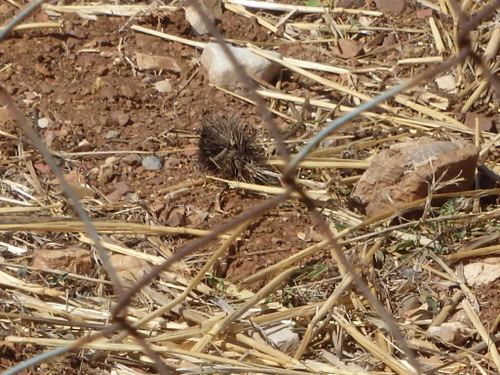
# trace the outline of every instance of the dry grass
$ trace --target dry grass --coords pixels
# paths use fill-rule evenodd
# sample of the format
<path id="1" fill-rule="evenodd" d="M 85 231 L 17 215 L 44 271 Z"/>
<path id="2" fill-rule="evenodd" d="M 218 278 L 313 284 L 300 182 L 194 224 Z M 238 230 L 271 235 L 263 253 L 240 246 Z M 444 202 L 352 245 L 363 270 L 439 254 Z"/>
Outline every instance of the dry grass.
<path id="1" fill-rule="evenodd" d="M 144 286 L 126 305 L 127 323 L 135 332 L 126 332 L 115 303 L 126 300 L 113 292 L 104 272 L 87 277 L 76 274 L 44 271 L 35 276 L 33 267 L 20 267 L 20 257 L 25 249 L 36 249 L 46 233 L 59 233 L 62 246 L 66 240 L 88 246 L 95 242 L 86 236 L 83 221 L 61 219 L 60 201 L 67 201 L 64 195 L 49 194 L 33 172 L 30 186 L 21 186 L 2 181 L 2 201 L 0 231 L 12 233 L 9 243 L 2 244 L 12 259 L 3 258 L 0 282 L 5 313 L 0 313 L 1 324 L 13 325 L 17 334 L 2 338 L 2 344 L 14 348 L 31 345 L 48 349 L 72 344 L 95 353 L 106 353 L 115 374 L 138 374 L 155 367 L 154 359 L 144 353 L 145 346 L 163 360 L 168 371 L 181 373 L 344 374 L 409 374 L 422 371 L 443 374 L 487 374 L 500 370 L 498 348 L 498 319 L 488 327 L 479 317 L 487 306 L 481 304 L 460 273 L 463 260 L 500 253 L 498 238 L 490 235 L 500 231 L 498 187 L 437 196 L 448 200 L 442 207 L 432 207 L 417 221 L 407 221 L 402 215 L 430 204 L 426 198 L 381 217 L 366 219 L 350 209 L 346 199 L 353 185 L 378 150 L 398 141 L 427 136 L 444 139 L 462 138 L 476 141 L 482 151 L 484 165 L 498 173 L 498 136 L 488 132 L 478 132 L 463 125 L 463 117 L 433 104 L 447 100 L 431 79 L 345 124 L 338 134 L 330 135 L 298 165 L 296 182 L 317 206 L 335 241 L 350 260 L 354 273 L 345 269 L 328 237 L 233 285 L 210 272 L 217 260 L 242 238 L 245 231 L 263 212 L 252 214 L 226 233 L 104 220 L 92 222 L 97 233 L 112 233 L 125 241 L 145 234 L 193 237 L 211 235 L 220 241 L 217 251 L 193 265 L 187 257 L 159 273 L 153 284 Z M 286 142 L 293 156 L 331 119 L 349 112 L 388 88 L 446 59 L 460 49 L 453 32 L 460 21 L 448 1 L 419 2 L 439 14 L 417 25 L 391 23 L 377 11 L 361 13 L 369 26 L 349 25 L 350 12 L 319 7 L 284 6 L 250 13 L 246 1 L 232 1 L 225 6 L 243 17 L 255 17 L 272 32 L 278 32 L 277 24 L 286 31 L 283 38 L 321 46 L 340 36 L 363 39 L 389 29 L 408 34 L 409 43 L 418 43 L 418 53 L 398 61 L 398 74 L 374 53 L 359 57 L 361 67 L 342 66 L 334 73 L 327 64 L 293 59 L 275 60 L 312 89 L 291 93 L 261 88 L 257 91 L 272 112 L 292 122 L 291 105 L 308 106 L 315 115 L 305 121 L 305 134 L 298 140 Z M 457 82 L 458 105 L 462 111 L 499 112 L 495 95 L 479 64 L 469 58 L 450 70 Z M 103 239 L 102 246 L 111 254 L 121 254 L 145 263 L 116 275 L 126 289 L 172 255 L 158 239 L 150 240 L 156 256 Z M 162 192 L 169 194 L 214 180 L 260 195 L 296 203 L 302 196 L 300 191 L 213 178 L 184 183 Z M 87 16 L 116 14 L 139 17 L 149 12 L 169 12 L 174 7 L 127 7 L 90 5 L 75 7 L 44 5 L 49 15 L 72 11 Z M 426 328 L 444 324 L 460 309 L 471 321 L 474 332 L 464 343 L 448 342 Z M 387 308 L 421 366 L 414 370 L 401 341 L 394 337 L 377 308 L 353 283 L 356 276 L 364 280 L 371 294 Z M 498 24 L 488 19 L 476 29 L 474 51 L 498 51 Z M 320 264 L 304 269 L 297 265 L 325 248 L 338 263 L 336 267 Z M 300 332 L 300 338 L 278 348 L 268 337 L 276 326 L 286 333 Z M 134 25 L 130 29 L 203 49 L 203 44 Z M 95 291 L 95 297 L 67 295 L 62 291 L 83 285 Z M 334 90 L 345 99 L 339 104 L 317 94 Z M 274 60 L 265 50 L 242 40 L 236 42 Z M 480 8 L 477 3 L 464 1 L 462 5 L 472 15 Z M 333 82 L 326 73 L 347 75 L 342 83 Z M 255 292 L 245 288 L 265 280 L 265 286 Z M 493 75 L 498 71 L 498 63 L 494 59 L 487 65 Z M 283 169 L 290 163 L 272 158 L 272 164 Z M 75 343 L 78 338 L 94 334 L 96 339 Z M 43 328 L 43 337 L 34 334 L 28 327 Z M 85 201 L 86 209 L 99 210 L 95 202 Z M 313 12 L 328 13 L 328 18 L 312 17 Z M 339 176 L 334 170 L 351 170 L 350 175 Z M 30 212 L 47 215 L 38 221 Z M 255 99 L 233 93 L 252 104 Z M 417 304 L 407 308 L 408 297 Z M 492 204 L 480 200 L 493 196 Z M 332 20 L 338 35 L 332 35 Z"/>

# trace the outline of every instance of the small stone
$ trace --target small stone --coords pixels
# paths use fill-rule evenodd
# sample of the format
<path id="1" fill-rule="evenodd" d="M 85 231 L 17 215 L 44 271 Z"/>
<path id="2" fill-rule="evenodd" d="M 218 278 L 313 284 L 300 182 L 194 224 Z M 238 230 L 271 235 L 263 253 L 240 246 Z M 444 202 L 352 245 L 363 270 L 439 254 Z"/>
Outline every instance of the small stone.
<path id="1" fill-rule="evenodd" d="M 146 156 L 142 161 L 142 165 L 146 170 L 153 171 L 157 171 L 161 169 L 162 165 L 162 160 L 155 156 Z"/>
<path id="2" fill-rule="evenodd" d="M 168 218 L 165 223 L 167 225 L 173 227 L 184 226 L 185 224 L 186 214 L 184 209 L 179 207 L 175 207 L 170 213 Z"/>
<path id="3" fill-rule="evenodd" d="M 137 88 L 134 84 L 130 83 L 126 84 L 125 84 L 120 87 L 121 94 L 125 97 L 132 99 L 136 96 Z"/>
<path id="4" fill-rule="evenodd" d="M 445 322 L 438 326 L 430 326 L 427 331 L 430 334 L 440 338 L 440 340 L 451 343 L 455 345 L 462 345 L 472 336 L 478 332 L 473 329 L 468 328 L 466 325 L 460 322 Z"/>
<path id="5" fill-rule="evenodd" d="M 33 100 L 39 97 L 39 96 L 36 92 L 32 91 L 28 91 L 26 94 L 26 99 L 31 100 Z"/>
<path id="6" fill-rule="evenodd" d="M 494 131 L 494 125 L 495 125 L 493 117 L 489 117 L 479 113 L 471 112 L 467 112 L 464 124 L 470 128 L 475 129 L 477 122 L 481 131 L 491 132 Z"/>
<path id="7" fill-rule="evenodd" d="M 384 39 L 382 43 L 382 47 L 389 47 L 395 45 L 397 42 L 395 35 L 392 33 L 388 35 L 384 38 Z"/>
<path id="8" fill-rule="evenodd" d="M 404 0 L 374 0 L 377 7 L 380 11 L 384 13 L 384 15 L 388 15 L 397 16 L 402 14 L 406 8 L 406 1 Z"/>
<path id="9" fill-rule="evenodd" d="M 126 194 L 124 198 L 123 197 L 124 202 L 129 203 L 135 203 L 139 202 L 139 195 L 136 193 L 130 193 Z"/>
<path id="10" fill-rule="evenodd" d="M 278 348 L 281 352 L 286 353 L 293 353 L 298 347 L 300 343 L 300 338 L 298 333 L 294 331 L 292 325 L 285 323 L 277 323 L 267 327 L 264 331 L 265 333 L 265 337 Z"/>
<path id="11" fill-rule="evenodd" d="M 455 90 L 457 85 L 455 79 L 452 75 L 449 74 L 436 78 L 435 81 L 439 88 L 443 90 L 450 91 Z"/>
<path id="12" fill-rule="evenodd" d="M 147 84 L 151 83 L 155 81 L 155 77 L 154 77 L 150 75 L 145 75 L 145 77 L 140 81 L 143 83 Z"/>
<path id="13" fill-rule="evenodd" d="M 426 9 L 421 9 L 416 11 L 416 16 L 419 18 L 428 18 L 432 16 L 433 14 L 433 9 L 429 8 L 424 8 Z"/>
<path id="14" fill-rule="evenodd" d="M 492 258 L 487 258 L 482 261 L 472 263 L 465 265 L 463 270 L 465 278 L 467 281 L 467 283 L 473 287 L 483 286 L 491 283 L 495 283 L 500 277 L 500 257 L 490 257 Z"/>
<path id="15" fill-rule="evenodd" d="M 116 101 L 116 99 L 119 95 L 118 96 L 118 91 L 113 87 L 103 87 L 99 92 L 100 96 L 107 99 L 108 101 L 112 102 Z"/>
<path id="16" fill-rule="evenodd" d="M 135 54 L 137 65 L 140 70 L 155 69 L 163 69 L 167 71 L 177 73 L 181 72 L 181 68 L 174 58 L 165 56 L 156 56 L 135 52 Z"/>
<path id="17" fill-rule="evenodd" d="M 99 76 L 106 76 L 109 72 L 109 68 L 105 66 L 101 66 L 96 69 L 96 75 Z"/>
<path id="18" fill-rule="evenodd" d="M 119 137 L 120 133 L 119 131 L 115 130 L 111 130 L 107 132 L 105 138 L 106 139 L 110 140 L 111 139 L 115 139 Z"/>
<path id="19" fill-rule="evenodd" d="M 88 152 L 94 149 L 94 146 L 85 139 L 83 139 L 83 140 L 79 142 L 79 144 L 72 149 L 72 152 Z"/>
<path id="20" fill-rule="evenodd" d="M 207 69 L 210 83 L 232 90 L 243 87 L 240 81 L 238 72 L 234 68 L 221 46 L 217 43 L 208 43 L 205 47 L 201 57 L 201 64 Z M 281 66 L 262 57 L 257 55 L 246 48 L 240 48 L 227 45 L 236 60 L 245 70 L 248 75 L 269 82 L 279 73 Z M 281 55 L 275 52 L 269 52 L 280 59 Z"/>
<path id="21" fill-rule="evenodd" d="M 142 160 L 140 156 L 137 154 L 128 154 L 121 159 L 124 163 L 130 166 L 136 166 L 140 165 Z"/>
<path id="22" fill-rule="evenodd" d="M 170 92 L 172 91 L 172 87 L 171 83 L 169 79 L 166 79 L 155 83 L 154 85 L 155 89 L 161 93 Z"/>
<path id="23" fill-rule="evenodd" d="M 43 163 L 34 163 L 33 165 L 35 169 L 37 169 L 40 173 L 44 174 L 48 173 L 51 169 L 47 164 Z"/>
<path id="24" fill-rule="evenodd" d="M 111 117 L 113 120 L 117 121 L 120 126 L 123 126 L 127 124 L 128 123 L 130 119 L 129 115 L 122 111 L 118 110 L 119 111 L 114 111 L 111 113 Z"/>
<path id="25" fill-rule="evenodd" d="M 126 194 L 131 191 L 131 189 L 125 182 L 121 181 L 118 181 L 114 186 L 114 191 L 107 195 L 107 197 L 110 201 L 115 203 L 119 201 Z"/>
<path id="26" fill-rule="evenodd" d="M 41 85 L 41 89 L 43 93 L 48 94 L 53 92 L 53 86 L 50 84 L 46 82 L 42 82 Z"/>
<path id="27" fill-rule="evenodd" d="M 362 51 L 362 47 L 357 41 L 349 39 L 342 39 L 344 38 L 338 40 L 338 45 L 332 49 L 332 53 L 337 56 L 345 59 L 349 59 L 354 57 Z"/>
<path id="28" fill-rule="evenodd" d="M 49 118 L 45 117 L 44 118 L 40 118 L 38 121 L 38 127 L 42 129 L 48 128 L 51 123 L 51 120 Z"/>

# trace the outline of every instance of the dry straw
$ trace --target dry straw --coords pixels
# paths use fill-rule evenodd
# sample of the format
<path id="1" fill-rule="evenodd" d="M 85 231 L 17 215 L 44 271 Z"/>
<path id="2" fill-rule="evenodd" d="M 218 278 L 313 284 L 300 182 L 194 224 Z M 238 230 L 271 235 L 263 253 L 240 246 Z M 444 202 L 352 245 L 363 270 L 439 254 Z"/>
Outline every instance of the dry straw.
<path id="1" fill-rule="evenodd" d="M 91 284 L 98 290 L 113 284 L 116 300 L 109 306 L 106 298 L 70 297 L 45 284 L 25 281 L 13 275 L 18 266 L 3 262 L 6 269 L 0 272 L 0 282 L 26 310 L 26 314 L 0 313 L 3 322 L 29 321 L 70 331 L 71 327 L 85 327 L 88 333 L 76 340 L 22 336 L 23 330 L 4 339 L 9 345 L 28 344 L 55 348 L 6 371 L 8 375 L 76 348 L 107 352 L 144 354 L 126 357 L 137 366 L 154 365 L 160 373 L 183 373 L 359 374 L 376 373 L 333 357 L 336 344 L 339 355 L 353 347 L 365 367 L 398 374 L 423 373 L 421 350 L 414 342 L 424 339 L 455 351 L 455 373 L 500 365 L 500 358 L 493 339 L 476 313 L 480 308 L 475 295 L 462 278 L 445 262 L 500 253 L 499 246 L 485 242 L 461 252 L 439 255 L 435 228 L 472 222 L 488 230 L 500 214 L 500 209 L 469 213 L 465 208 L 433 218 L 425 217 L 419 222 L 403 222 L 406 214 L 429 203 L 425 198 L 383 215 L 364 219 L 344 206 L 345 195 L 333 195 L 330 186 L 345 191 L 369 165 L 370 158 L 380 148 L 402 139 L 433 135 L 443 137 L 475 135 L 451 113 L 429 107 L 415 92 L 401 93 L 459 64 L 474 69 L 478 79 L 459 94 L 459 98 L 469 95 L 461 111 L 480 105 L 482 97 L 496 81 L 493 76 L 499 67 L 490 61 L 500 46 L 498 28 L 493 28 L 486 48 L 488 64 L 481 63 L 468 40 L 468 34 L 489 19 L 500 0 L 480 8 L 475 3 L 463 1 L 462 8 L 475 15 L 468 21 L 455 2 L 444 0 L 437 4 L 424 0 L 417 2 L 437 12 L 450 15 L 461 28 L 453 39 L 434 14 L 423 28 L 386 26 L 381 20 L 382 12 L 237 0 L 227 1 L 227 8 L 245 18 L 252 18 L 277 36 L 283 28 L 285 39 L 327 46 L 343 35 L 362 38 L 363 34 L 394 31 L 419 38 L 441 55 L 397 59 L 401 69 L 439 64 L 401 85 L 391 81 L 392 89 L 382 94 L 378 90 L 380 80 L 366 84 L 366 78 L 389 71 L 391 67 L 334 67 L 323 63 L 275 57 L 246 41 L 233 41 L 279 64 L 302 80 L 346 98 L 342 104 L 307 92 L 293 94 L 258 87 L 238 68 L 250 94 L 230 93 L 256 106 L 282 158 L 271 158 L 269 164 L 282 170 L 283 187 L 259 185 L 242 173 L 183 182 L 160 191 L 171 199 L 186 189 L 216 181 L 233 189 L 250 191 L 268 198 L 263 204 L 219 227 L 208 230 L 90 219 L 60 172 L 58 178 L 82 220 L 4 216 L 0 223 L 0 231 L 41 236 L 51 232 L 79 234 L 78 242 L 95 246 L 112 283 L 94 278 L 68 277 Z M 225 280 L 208 285 L 208 273 L 230 248 L 245 240 L 248 229 L 267 212 L 280 212 L 280 203 L 308 211 L 323 239 L 302 248 L 284 259 L 241 280 L 238 287 Z M 408 280 L 395 271 L 412 261 L 405 271 L 419 269 L 421 277 L 436 276 L 456 284 L 459 289 L 427 325 L 440 325 L 448 320 L 453 310 L 462 307 L 483 341 L 472 349 L 487 351 L 491 359 L 471 355 L 472 350 L 451 345 L 422 331 L 417 323 L 402 320 L 384 307 L 395 302 L 385 294 L 404 292 Z M 20 195 L 3 199 L 12 206 L 0 209 L 1 215 L 60 211 L 61 203 L 47 203 L 49 198 L 32 167 L 31 180 L 36 189 L 5 183 Z M 175 11 L 176 7 L 99 5 L 78 6 L 45 5 L 43 10 L 52 15 L 76 12 L 84 18 L 113 15 L 136 18 L 153 12 L 165 13 Z M 313 108 L 317 121 L 300 120 L 299 124 L 319 128 L 319 134 L 287 143 L 272 121 L 267 100 L 273 100 L 272 113 L 289 122 L 298 121 L 286 111 L 294 104 Z M 333 260 L 340 283 L 319 283 L 311 290 L 299 281 L 305 260 L 326 255 Z M 144 261 L 156 267 L 127 289 L 108 260 L 108 251 Z M 266 329 L 283 322 L 302 328 L 300 341 L 287 352 L 274 347 Z M 390 124 L 401 129 L 400 134 L 384 137 L 366 136 L 352 141 L 351 124 L 361 112 L 372 129 Z M 375 26 L 337 24 L 335 37 L 313 39 L 303 30 L 329 30 L 326 20 L 345 14 L 369 18 Z M 104 232 L 136 237 L 146 235 L 154 236 L 149 243 L 159 250 L 156 256 L 100 238 Z M 16 108 L 11 96 L 2 88 L 2 99 L 57 175 L 58 165 Z M 297 307 L 267 300 L 282 293 L 290 282 L 297 282 L 296 288 L 303 296 L 310 292 L 322 296 Z M 463 203 L 499 194 L 498 188 L 448 194 L 435 194 L 433 198 L 452 198 Z M 206 44 L 133 24 L 129 29 L 201 49 Z M 190 268 L 189 255 L 213 241 L 221 241 L 197 269 Z M 157 236 L 198 237 L 174 253 L 164 246 Z M 499 136 L 483 132 L 481 156 L 487 159 Z M 229 146 L 210 150 L 206 160 L 218 162 Z M 451 364 L 438 356 L 431 371 L 449 370 Z M 292 21 L 303 14 L 326 16 L 313 23 Z M 0 40 L 26 15 L 21 12 L 9 26 L 0 31 Z M 368 151 L 363 157 L 340 158 L 341 153 Z M 354 170 L 356 175 L 339 178 L 332 171 Z M 216 42 L 226 45 L 213 25 L 209 25 Z M 346 131 L 345 138 L 330 139 L 332 131 Z M 331 74 L 346 74 L 351 79 L 340 83 Z M 265 285 L 256 291 L 241 289 L 259 282 Z M 340 142 L 327 147 L 315 148 L 323 141 Z M 312 181 L 295 175 L 299 171 L 318 180 Z M 409 254 L 400 246 L 409 244 L 414 247 Z M 446 49 L 456 49 L 456 56 L 449 58 Z M 61 158 L 88 156 L 60 153 Z M 260 152 L 248 164 L 259 164 Z M 36 27 L 60 27 L 57 22 Z M 320 120 L 325 113 L 337 120 Z M 290 155 L 290 144 L 300 150 Z M 376 263 L 386 262 L 375 273 Z M 19 139 L 3 131 L 2 136 Z M 213 168 L 216 175 L 222 168 Z M 316 285 L 313 278 L 307 285 Z"/>

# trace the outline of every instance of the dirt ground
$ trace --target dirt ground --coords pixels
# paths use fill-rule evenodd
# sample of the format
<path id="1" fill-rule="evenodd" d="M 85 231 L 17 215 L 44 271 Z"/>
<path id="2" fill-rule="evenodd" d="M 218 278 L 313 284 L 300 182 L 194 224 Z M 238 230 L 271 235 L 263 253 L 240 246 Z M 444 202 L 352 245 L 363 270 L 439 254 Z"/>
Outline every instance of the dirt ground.
<path id="1" fill-rule="evenodd" d="M 1 52 L 5 63 L 13 63 L 0 77 L 10 94 L 20 100 L 19 107 L 32 117 L 34 108 L 38 108 L 39 118 L 50 118 L 50 125 L 38 133 L 54 151 L 91 153 L 95 151 L 108 151 L 109 155 L 86 155 L 66 157 L 64 168 L 75 180 L 89 185 L 102 200 L 100 210 L 91 210 L 94 217 L 109 217 L 144 222 L 146 212 L 151 223 L 207 229 L 251 207 L 261 199 L 241 191 L 229 191 L 219 184 L 209 182 L 200 186 L 194 186 L 174 200 L 166 201 L 159 191 L 184 181 L 195 180 L 205 175 L 197 163 L 196 149 L 198 129 L 206 117 L 221 115 L 235 117 L 260 130 L 262 125 L 252 106 L 231 97 L 208 85 L 206 74 L 199 65 L 199 52 L 193 48 L 127 30 L 117 32 L 126 26 L 127 19 L 103 17 L 92 23 L 72 14 L 64 16 L 65 33 L 31 32 L 17 35 L 3 43 Z M 283 210 L 253 225 L 251 232 L 258 233 L 258 241 L 246 242 L 238 251 L 237 262 L 229 261 L 227 275 L 232 280 L 243 278 L 268 264 L 281 259 L 304 244 L 294 234 L 311 226 L 308 217 L 293 211 Z M 154 54 L 159 52 L 168 56 L 175 56 L 181 72 L 139 72 L 127 62 L 126 57 L 133 61 L 135 52 Z M 257 41 L 266 39 L 267 35 L 261 28 L 230 13 L 221 20 L 221 31 L 230 38 L 244 37 Z M 161 18 L 145 17 L 140 24 L 151 26 L 159 21 L 165 31 L 186 36 L 191 34 L 190 27 L 180 11 Z M 159 171 L 147 171 L 140 163 L 140 159 L 131 158 L 135 151 L 145 155 L 159 155 L 164 167 Z M 34 167 L 43 176 L 43 180 L 57 189 L 58 185 L 48 173 L 46 164 L 35 155 L 32 160 Z M 272 246 L 287 239 L 286 244 L 265 257 L 246 255 Z M 118 214 L 127 208 L 127 197 L 141 202 L 142 212 Z M 160 94 L 154 87 L 154 83 L 169 78 L 172 88 L 172 93 Z M 17 153 L 17 143 L 2 143 L 2 151 L 7 155 Z M 98 168 L 105 162 L 113 169 L 103 177 Z M 117 120 L 119 114 L 126 114 L 128 121 L 120 126 Z M 20 136 L 16 125 L 4 130 Z M 117 136 L 107 140 L 109 131 L 118 131 Z M 206 215 L 214 211 L 215 201 L 220 212 Z"/>
<path id="2" fill-rule="evenodd" d="M 41 29 L 16 32 L 0 43 L 0 81 L 32 124 L 40 124 L 36 129 L 40 137 L 53 152 L 92 218 L 209 230 L 218 224 L 226 222 L 263 201 L 264 197 L 208 178 L 179 189 L 172 194 L 170 188 L 181 183 L 203 179 L 208 174 L 197 162 L 198 129 L 208 116 L 235 117 L 257 131 L 258 137 L 269 138 L 263 123 L 253 106 L 209 85 L 207 74 L 200 64 L 201 51 L 186 45 L 135 32 L 129 28 L 132 23 L 191 39 L 207 41 L 207 37 L 195 37 L 181 10 L 165 14 L 154 13 L 134 18 L 99 16 L 94 20 L 86 20 L 75 14 L 65 14 L 57 19 L 64 24 L 62 30 Z M 289 200 L 253 223 L 242 238 L 217 264 L 213 277 L 235 283 L 323 239 L 314 229 L 310 216 L 299 201 Z M 29 185 L 33 196 L 43 204 L 60 204 L 49 212 L 25 215 L 45 217 L 74 217 L 73 209 L 60 193 L 60 185 L 39 153 L 32 147 L 14 121 L 1 121 L 0 150 L 0 173 L 2 178 L 24 186 L 35 177 L 40 183 Z M 272 44 L 279 45 L 278 51 L 291 58 L 332 64 L 339 58 L 323 48 L 314 48 L 312 44 L 284 43 L 281 35 L 271 34 L 256 22 L 226 11 L 218 23 L 218 28 L 226 38 L 253 42 L 258 45 Z M 44 366 L 27 373 L 109 373 L 111 367 L 94 358 L 70 354 L 64 358 L 60 369 Z M 47 234 L 37 240 L 29 234 L 2 233 L 2 242 L 18 241 L 30 244 L 28 249 L 68 247 L 80 244 L 75 234 Z M 281 88 L 284 93 L 297 94 L 306 89 L 335 103 L 354 104 L 353 100 L 340 93 L 324 90 L 294 73 L 285 72 Z M 485 326 L 497 325 L 500 308 L 498 284 L 492 283 L 477 290 L 476 296 L 481 306 L 480 316 Z M 136 53 L 174 57 L 179 69 L 167 70 L 138 70 L 136 63 Z M 39 352 L 36 346 L 19 347 L 12 345 L 0 349 L 0 368 L 6 368 Z M 326 248 L 301 261 L 302 266 L 326 265 L 325 279 L 340 276 Z M 220 243 L 215 243 L 184 259 L 193 274 Z M 147 244 L 147 236 L 116 236 L 112 239 L 157 255 Z M 380 140 L 395 133 L 382 123 L 376 134 L 345 131 L 347 135 L 360 139 L 367 136 Z M 160 241 L 173 253 L 191 239 L 185 236 L 163 236 Z M 390 22 L 397 28 L 412 19 L 415 29 L 428 20 L 414 16 L 411 9 Z M 335 181 L 357 175 L 360 171 L 346 170 L 329 172 L 330 189 L 334 189 Z M 394 70 L 381 72 L 382 85 L 392 83 L 398 75 L 403 76 L 407 68 L 397 66 Z M 6 1 L 0 4 L 0 25 L 10 19 L 17 8 Z M 145 156 L 157 156 L 163 164 L 160 170 L 148 170 L 140 163 Z M 452 292 L 439 290 L 439 281 L 426 286 L 434 295 L 449 298 Z M 310 303 L 313 299 L 295 295 L 286 301 L 292 306 Z M 337 193 L 337 205 L 346 205 L 349 186 Z M 44 12 L 38 11 L 28 20 L 43 22 L 52 20 Z M 154 84 L 168 79 L 171 90 L 159 93 Z M 31 267 L 32 255 L 18 259 L 2 259 Z M 397 49 L 389 49 L 384 58 L 385 62 L 399 58 Z M 348 79 L 343 76 L 321 73 L 333 81 L 343 83 Z M 367 40 L 365 59 L 378 52 Z M 277 116 L 276 123 L 284 131 L 291 125 Z M 393 297 L 392 311 L 398 311 L 400 293 Z M 320 300 L 333 289 L 332 285 L 321 289 L 324 294 L 313 297 Z M 342 64 L 356 68 L 360 62 L 343 59 Z M 267 283 L 267 279 L 250 286 L 255 292 Z M 2 337 L 16 333 L 4 325 Z M 451 100 L 450 113 L 460 104 Z M 1 292 L 1 300 L 10 298 L 5 290 Z M 302 129 L 295 136 L 298 140 L 307 131 Z M 343 157 L 361 158 L 363 152 Z M 348 253 L 355 261 L 357 248 Z M 98 264 L 89 274 L 97 277 Z M 2 310 L 13 311 L 14 307 L 6 304 Z M 313 179 L 315 171 L 302 171 Z M 415 281 L 416 285 L 425 286 L 425 281 Z M 86 290 L 81 284 L 80 294 Z"/>

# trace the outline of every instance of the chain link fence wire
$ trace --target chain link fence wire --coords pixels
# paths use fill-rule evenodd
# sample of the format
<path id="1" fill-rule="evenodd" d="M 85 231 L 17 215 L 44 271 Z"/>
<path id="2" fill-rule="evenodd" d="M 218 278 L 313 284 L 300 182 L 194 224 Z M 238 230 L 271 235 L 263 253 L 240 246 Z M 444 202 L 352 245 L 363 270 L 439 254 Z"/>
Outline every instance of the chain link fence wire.
<path id="1" fill-rule="evenodd" d="M 169 364 L 165 357 L 192 359 L 196 357 L 207 371 L 217 373 L 234 373 L 238 372 L 259 373 L 293 374 L 318 373 L 300 362 L 315 334 L 327 319 L 332 319 L 350 335 L 359 334 L 344 317 L 333 310 L 335 303 L 353 284 L 370 303 L 395 341 L 403 359 L 399 361 L 375 347 L 368 349 L 372 353 L 379 353 L 380 357 L 395 372 L 401 374 L 420 374 L 427 373 L 401 331 L 398 322 L 379 300 L 346 256 L 339 241 L 341 235 L 333 232 L 321 213 L 321 209 L 296 178 L 300 163 L 329 135 L 350 124 L 351 120 L 376 107 L 383 111 L 385 103 L 406 90 L 424 84 L 434 77 L 460 64 L 471 62 L 480 67 L 489 85 L 500 95 L 500 82 L 490 63 L 485 61 L 472 44 L 470 34 L 486 20 L 493 18 L 500 7 L 500 0 L 487 3 L 475 14 L 464 14 L 456 1 L 450 2 L 458 20 L 458 29 L 456 35 L 457 54 L 433 68 L 429 69 L 373 98 L 369 98 L 356 108 L 327 124 L 295 155 L 290 154 L 281 131 L 276 126 L 256 83 L 247 75 L 227 46 L 227 42 L 196 0 L 188 0 L 187 5 L 193 7 L 202 18 L 214 39 L 219 44 L 244 83 L 257 110 L 272 137 L 285 168 L 280 178 L 283 188 L 280 193 L 227 223 L 212 229 L 209 234 L 191 241 L 165 261 L 154 268 L 129 288 L 124 287 L 110 262 L 107 251 L 101 242 L 99 234 L 71 187 L 65 180 L 58 163 L 16 106 L 12 97 L 4 88 L 0 87 L 0 101 L 6 105 L 33 145 L 40 152 L 59 180 L 64 191 L 91 238 L 109 278 L 113 284 L 117 300 L 111 310 L 110 323 L 103 329 L 29 359 L 6 371 L 6 375 L 17 374 L 35 365 L 77 348 L 83 349 L 92 343 L 102 343 L 103 339 L 114 337 L 112 341 L 101 346 L 100 350 L 119 344 L 128 336 L 132 336 L 136 343 L 129 349 L 142 351 L 153 361 L 157 371 L 163 374 L 183 372 L 182 367 Z M 285 356 L 286 368 L 263 366 L 228 360 L 219 362 L 214 355 L 203 354 L 212 340 L 222 338 L 252 309 L 301 268 L 296 267 L 298 259 L 290 256 L 286 267 L 281 268 L 280 273 L 250 298 L 234 310 L 229 308 L 225 317 L 204 334 L 189 351 L 156 345 L 143 335 L 143 328 L 148 322 L 181 306 L 220 255 L 258 218 L 293 196 L 298 197 L 308 210 L 317 229 L 325 239 L 320 246 L 332 249 L 332 256 L 337 263 L 342 280 L 324 302 L 316 305 L 299 344 L 291 357 Z M 177 262 L 226 233 L 232 234 L 200 271 L 181 295 L 137 322 L 130 319 L 128 309 L 133 298 Z M 0 33 L 0 41 L 6 38 L 15 26 L 44 2 L 38 0 L 28 4 Z M 287 370 L 286 366 L 297 367 Z"/>

